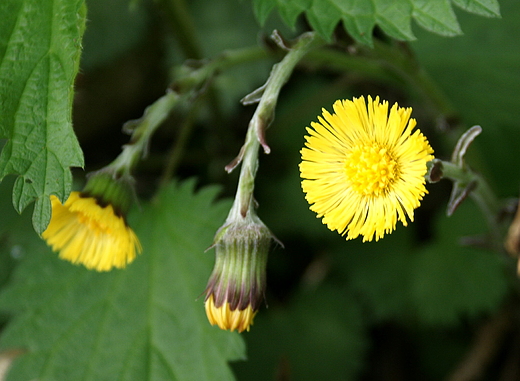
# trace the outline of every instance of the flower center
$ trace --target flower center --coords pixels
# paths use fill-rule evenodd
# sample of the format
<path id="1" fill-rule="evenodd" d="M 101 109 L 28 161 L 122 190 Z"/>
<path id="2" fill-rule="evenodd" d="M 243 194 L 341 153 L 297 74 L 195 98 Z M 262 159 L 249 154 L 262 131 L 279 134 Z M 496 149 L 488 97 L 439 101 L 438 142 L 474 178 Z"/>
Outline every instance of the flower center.
<path id="1" fill-rule="evenodd" d="M 345 171 L 347 179 L 354 190 L 364 195 L 368 195 L 379 196 L 386 193 L 391 185 L 398 176 L 398 168 L 397 163 L 393 156 L 387 149 L 376 143 L 374 143 L 356 147 L 348 153 L 345 163 Z"/>

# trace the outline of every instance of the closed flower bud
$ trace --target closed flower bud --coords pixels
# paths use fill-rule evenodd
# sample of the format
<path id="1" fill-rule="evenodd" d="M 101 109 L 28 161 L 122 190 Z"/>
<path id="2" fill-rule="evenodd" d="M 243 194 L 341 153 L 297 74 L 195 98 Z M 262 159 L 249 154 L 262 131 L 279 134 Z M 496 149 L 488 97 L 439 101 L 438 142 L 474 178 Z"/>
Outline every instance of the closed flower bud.
<path id="1" fill-rule="evenodd" d="M 264 297 L 266 278 L 266 268 L 268 253 L 273 236 L 267 227 L 251 212 L 244 218 L 233 219 L 220 228 L 216 235 L 213 247 L 216 252 L 216 259 L 215 266 L 206 288 L 205 306 L 207 317 L 212 325 L 218 325 L 221 329 L 242 332 L 249 329 Z"/>

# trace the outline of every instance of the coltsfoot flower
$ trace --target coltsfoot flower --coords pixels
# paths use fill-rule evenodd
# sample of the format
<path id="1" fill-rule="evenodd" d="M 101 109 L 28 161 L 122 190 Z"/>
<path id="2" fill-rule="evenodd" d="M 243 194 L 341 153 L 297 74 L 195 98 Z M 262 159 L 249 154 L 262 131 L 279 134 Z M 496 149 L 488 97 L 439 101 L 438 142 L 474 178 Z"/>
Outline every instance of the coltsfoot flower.
<path id="1" fill-rule="evenodd" d="M 264 297 L 267 259 L 272 236 L 268 228 L 261 222 L 259 218 L 248 213 L 247 218 L 228 221 L 216 234 L 214 245 L 216 253 L 216 262 L 205 292 L 205 309 L 209 322 L 213 325 L 218 325 L 221 329 L 240 332 L 249 331 L 250 327 Z"/>
<path id="2" fill-rule="evenodd" d="M 407 225 L 407 220 L 413 221 L 415 211 L 426 192 L 424 176 L 427 172 L 427 162 L 433 159 L 433 151 L 424 135 L 418 130 L 413 131 L 417 122 L 411 117 L 411 108 L 400 108 L 396 102 L 388 113 L 388 102 L 368 97 L 368 103 L 361 97 L 351 100 L 339 100 L 334 103 L 332 114 L 323 109 L 323 117 L 318 117 L 318 123 L 312 121 L 311 128 L 307 128 L 306 145 L 301 151 L 302 161 L 299 167 L 302 180 L 302 187 L 311 208 L 330 230 L 337 231 L 348 239 L 353 239 L 361 235 L 364 241 L 378 240 L 395 229 L 397 220 Z"/>
<path id="3" fill-rule="evenodd" d="M 134 232 L 127 224 L 124 217 L 131 202 L 131 189 L 127 184 L 113 179 L 111 175 L 103 173 L 92 176 L 83 192 L 72 192 L 66 202 L 62 204 L 56 196 L 51 195 L 52 213 L 50 222 L 47 228 L 42 234 L 47 243 L 54 251 L 59 252 L 59 257 L 75 264 L 82 264 L 89 269 L 100 271 L 108 271 L 114 268 L 123 268 L 135 259 L 136 255 L 142 251 L 140 243 Z"/>

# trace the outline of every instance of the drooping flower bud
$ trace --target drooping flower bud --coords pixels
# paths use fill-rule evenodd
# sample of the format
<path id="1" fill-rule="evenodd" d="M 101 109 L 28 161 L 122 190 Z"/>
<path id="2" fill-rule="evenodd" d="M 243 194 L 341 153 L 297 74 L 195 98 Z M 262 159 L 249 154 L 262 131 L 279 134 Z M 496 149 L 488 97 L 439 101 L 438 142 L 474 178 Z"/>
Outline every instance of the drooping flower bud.
<path id="1" fill-rule="evenodd" d="M 249 329 L 264 297 L 266 278 L 266 268 L 268 253 L 273 236 L 269 230 L 253 212 L 249 211 L 245 218 L 239 217 L 237 219 L 229 218 L 216 234 L 213 246 L 216 252 L 216 259 L 215 266 L 206 288 L 205 306 L 207 317 L 212 325 L 218 325 L 221 329 L 242 332 Z"/>

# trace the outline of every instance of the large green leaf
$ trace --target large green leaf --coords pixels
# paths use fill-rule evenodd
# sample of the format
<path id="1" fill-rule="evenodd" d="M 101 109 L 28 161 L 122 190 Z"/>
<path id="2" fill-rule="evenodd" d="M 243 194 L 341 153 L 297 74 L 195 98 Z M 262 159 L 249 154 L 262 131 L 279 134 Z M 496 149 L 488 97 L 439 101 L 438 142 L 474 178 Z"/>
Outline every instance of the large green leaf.
<path id="1" fill-rule="evenodd" d="M 83 166 L 83 158 L 81 150 L 72 129 L 71 116 L 74 78 L 77 72 L 86 15 L 84 0 L 1 0 L 0 5 L 1 20 L 0 25 L 0 138 L 8 139 L 0 155 L 0 180 L 9 174 L 19 175 L 13 187 L 13 203 L 16 210 L 20 212 L 30 203 L 36 200 L 33 216 L 33 225 L 38 234 L 44 230 L 50 218 L 49 194 L 56 194 L 62 199 L 66 197 L 70 190 L 72 178 L 69 166 Z"/>
<path id="2" fill-rule="evenodd" d="M 255 319 L 255 325 L 247 337 L 250 342 L 250 360 L 246 363 L 237 363 L 234 367 L 240 380 L 257 381 L 271 380 L 276 373 L 280 379 L 291 379 L 303 381 L 328 380 L 355 380 L 361 370 L 367 347 L 367 338 L 362 311 L 359 304 L 354 297 L 328 285 L 321 285 L 315 289 L 302 290 L 285 306 L 274 305 Z"/>
<path id="3" fill-rule="evenodd" d="M 412 19 L 425 29 L 438 34 L 448 36 L 458 35 L 462 33 L 452 7 L 452 2 L 466 11 L 489 17 L 500 17 L 499 6 L 497 0 L 395 0 L 391 1 L 383 0 L 316 0 L 312 1 L 300 0 L 293 2 L 285 0 L 253 0 L 255 13 L 259 22 L 264 23 L 272 9 L 276 8 L 284 20 L 289 26 L 293 26 L 298 15 L 304 13 L 313 28 L 328 40 L 339 22 L 343 22 L 345 29 L 358 41 L 368 45 L 372 45 L 372 31 L 376 25 L 389 35 L 399 40 L 415 40 L 411 27 Z"/>
<path id="4" fill-rule="evenodd" d="M 0 350 L 10 348 L 24 348 L 27 352 L 14 364 L 9 376 L 10 381 L 37 379 L 41 381 L 90 380 L 94 381 L 133 380 L 232 380 L 233 376 L 226 361 L 244 358 L 244 343 L 238 334 L 223 331 L 209 325 L 205 316 L 201 294 L 205 286 L 213 264 L 213 254 L 203 252 L 211 244 L 214 233 L 223 221 L 230 203 L 213 201 L 218 190 L 214 187 L 206 188 L 193 195 L 194 182 L 190 181 L 179 185 L 171 185 L 163 190 L 155 201 L 142 207 L 142 213 L 133 216 L 136 221 L 135 229 L 141 240 L 144 250 L 143 254 L 124 270 L 117 270 L 107 273 L 96 273 L 60 260 L 39 242 L 36 250 L 26 251 L 26 257 L 20 264 L 9 285 L 0 296 L 0 310 L 12 314 L 13 318 L 0 338 Z M 27 247 L 28 239 L 17 244 Z"/>
<path id="5" fill-rule="evenodd" d="M 383 240 L 369 244 L 350 241 L 343 251 L 337 253 L 341 271 L 377 321 L 396 319 L 403 321 L 415 320 L 424 326 L 455 326 L 466 318 L 473 318 L 494 312 L 499 308 L 508 290 L 506 271 L 503 258 L 495 253 L 460 245 L 462 236 L 475 235 L 486 230 L 484 218 L 473 202 L 468 200 L 449 218 L 444 215 L 440 216 L 435 226 L 439 230 L 428 244 L 412 246 L 409 242 L 416 222 L 407 227 L 399 226 L 397 230 Z"/>
<path id="6" fill-rule="evenodd" d="M 413 227 L 407 227 L 399 226 L 397 230 L 383 240 L 369 244 L 358 241 L 350 241 L 335 253 L 339 265 L 338 267 L 344 278 L 348 279 L 349 284 L 356 294 L 361 295 L 361 300 L 375 321 L 401 320 L 406 321 L 410 316 L 415 307 L 411 298 L 411 276 L 412 266 L 417 254 L 412 250 L 410 242 L 413 232 Z"/>
<path id="7" fill-rule="evenodd" d="M 467 199 L 451 217 L 441 216 L 437 224 L 438 232 L 435 242 L 417 251 L 412 267 L 411 280 L 411 289 L 412 299 L 416 307 L 417 316 L 426 324 L 441 325 L 453 325 L 459 323 L 462 318 L 473 318 L 495 312 L 504 300 L 508 290 L 505 262 L 500 254 L 459 244 L 462 236 L 474 235 L 485 230 L 484 216 L 472 201 Z"/>

